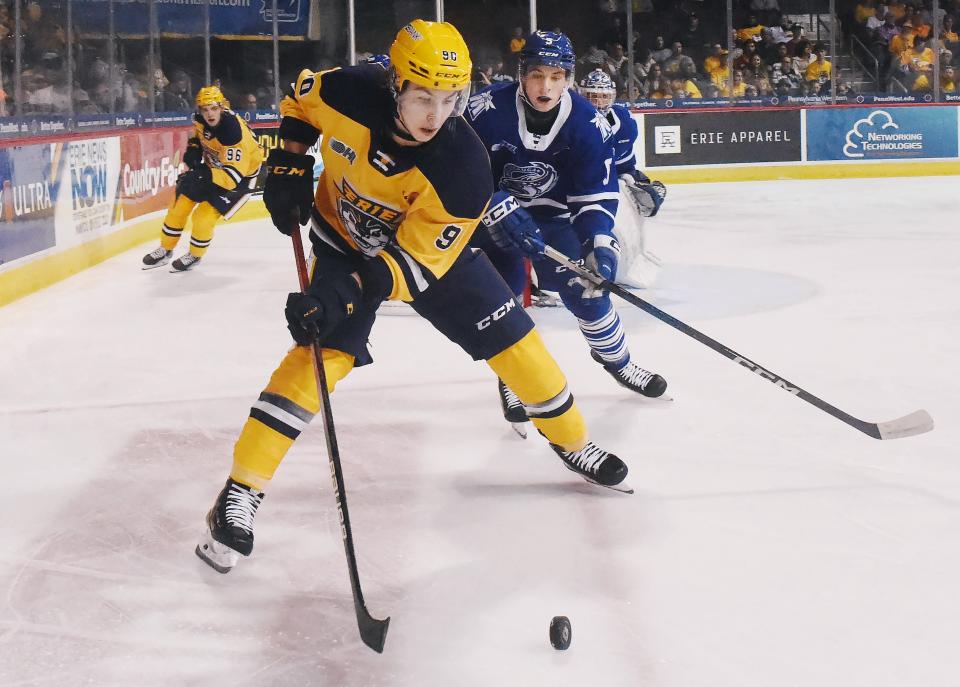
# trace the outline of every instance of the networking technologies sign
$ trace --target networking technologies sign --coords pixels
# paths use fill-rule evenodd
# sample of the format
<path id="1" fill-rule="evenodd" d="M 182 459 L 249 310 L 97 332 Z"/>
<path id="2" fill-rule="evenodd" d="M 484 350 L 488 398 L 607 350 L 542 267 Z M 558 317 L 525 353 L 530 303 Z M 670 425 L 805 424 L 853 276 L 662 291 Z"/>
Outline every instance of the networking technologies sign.
<path id="1" fill-rule="evenodd" d="M 806 115 L 807 141 L 807 159 L 814 161 L 849 160 L 881 160 L 923 158 L 956 158 L 958 154 L 958 111 L 956 107 L 916 107 L 833 109 L 809 110 Z"/>

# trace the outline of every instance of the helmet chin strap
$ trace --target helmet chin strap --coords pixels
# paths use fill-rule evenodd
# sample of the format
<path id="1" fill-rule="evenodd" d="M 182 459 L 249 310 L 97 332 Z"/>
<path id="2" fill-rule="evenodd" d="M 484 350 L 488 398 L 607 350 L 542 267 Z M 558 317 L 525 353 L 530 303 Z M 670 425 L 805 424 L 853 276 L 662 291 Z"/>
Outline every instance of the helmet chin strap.
<path id="1" fill-rule="evenodd" d="M 411 142 L 420 143 L 409 131 L 399 112 L 399 105 L 396 109 L 396 114 L 392 121 L 391 125 L 392 133 L 399 138 Z M 399 127 L 396 123 L 399 122 Z"/>

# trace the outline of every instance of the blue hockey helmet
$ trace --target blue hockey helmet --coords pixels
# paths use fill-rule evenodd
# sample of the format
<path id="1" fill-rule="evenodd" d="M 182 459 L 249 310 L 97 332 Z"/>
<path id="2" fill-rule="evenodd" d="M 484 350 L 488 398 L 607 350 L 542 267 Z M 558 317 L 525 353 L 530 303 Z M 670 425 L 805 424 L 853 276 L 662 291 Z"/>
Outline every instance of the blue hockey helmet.
<path id="1" fill-rule="evenodd" d="M 571 40 L 564 34 L 550 31 L 535 31 L 526 38 L 526 43 L 520 52 L 519 65 L 519 71 L 521 76 L 525 74 L 528 69 L 540 65 L 561 68 L 571 74 L 574 70 L 576 58 Z"/>
<path id="2" fill-rule="evenodd" d="M 609 111 L 615 99 L 616 93 L 616 88 L 610 75 L 599 69 L 595 69 L 588 74 L 579 82 L 578 91 L 585 97 L 604 115 Z"/>

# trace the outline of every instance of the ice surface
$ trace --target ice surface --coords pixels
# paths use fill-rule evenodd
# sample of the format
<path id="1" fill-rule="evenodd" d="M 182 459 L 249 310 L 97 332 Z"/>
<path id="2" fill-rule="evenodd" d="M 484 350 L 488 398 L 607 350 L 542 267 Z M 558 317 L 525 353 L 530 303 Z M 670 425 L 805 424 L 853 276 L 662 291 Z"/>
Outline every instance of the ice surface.
<path id="1" fill-rule="evenodd" d="M 537 435 L 520 441 L 500 416 L 493 375 L 415 317 L 390 313 L 379 319 L 372 338 L 376 364 L 352 373 L 333 396 L 363 588 L 372 614 L 393 617 L 384 655 L 371 653 L 357 635 L 319 420 L 299 441 L 281 467 L 258 514 L 255 553 L 227 576 L 214 573 L 192 554 L 203 520 L 229 469 L 232 446 L 250 406 L 288 345 L 281 305 L 297 283 L 290 244 L 263 221 L 223 227 L 196 272 L 140 271 L 141 247 L 0 310 L 0 685 L 331 685 L 336 687 L 466 685 L 581 685 L 669 687 L 954 687 L 960 674 L 960 486 L 957 425 L 960 324 L 956 177 L 672 186 L 662 214 L 649 223 L 649 245 L 666 263 L 652 303 L 860 419 L 882 421 L 925 407 L 939 424 L 931 434 L 886 443 L 870 439 L 626 304 L 619 306 L 636 360 L 668 378 L 673 404 L 631 397 L 592 362 L 569 314 L 555 309 L 533 312 L 598 440 L 630 464 L 633 497 L 591 487 L 567 471 Z M 547 625 L 554 614 L 571 617 L 574 643 L 566 653 L 550 648 Z"/>

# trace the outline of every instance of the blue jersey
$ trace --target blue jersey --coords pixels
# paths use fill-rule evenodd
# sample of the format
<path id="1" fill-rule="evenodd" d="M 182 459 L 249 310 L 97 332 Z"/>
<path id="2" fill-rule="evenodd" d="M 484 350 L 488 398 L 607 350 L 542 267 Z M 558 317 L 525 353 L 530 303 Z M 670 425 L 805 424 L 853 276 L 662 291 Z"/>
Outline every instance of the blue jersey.
<path id="1" fill-rule="evenodd" d="M 626 107 L 615 103 L 607 113 L 607 119 L 611 126 L 615 155 L 615 164 L 617 175 L 628 174 L 636 168 L 636 161 L 634 145 L 638 137 L 638 125 Z"/>
<path id="2" fill-rule="evenodd" d="M 537 135 L 528 131 L 524 107 L 519 95 L 520 83 L 493 84 L 473 96 L 468 103 L 467 118 L 489 152 L 495 187 L 513 195 L 537 220 L 570 219 L 581 240 L 612 232 L 619 196 L 611 128 L 607 119 L 579 94 L 565 90 L 560 100 L 557 118 L 547 134 Z"/>

